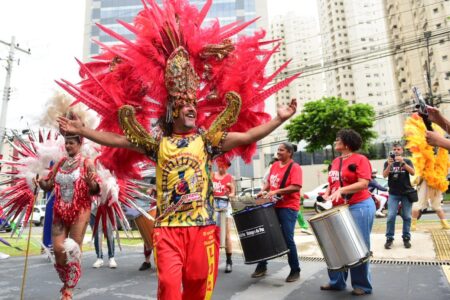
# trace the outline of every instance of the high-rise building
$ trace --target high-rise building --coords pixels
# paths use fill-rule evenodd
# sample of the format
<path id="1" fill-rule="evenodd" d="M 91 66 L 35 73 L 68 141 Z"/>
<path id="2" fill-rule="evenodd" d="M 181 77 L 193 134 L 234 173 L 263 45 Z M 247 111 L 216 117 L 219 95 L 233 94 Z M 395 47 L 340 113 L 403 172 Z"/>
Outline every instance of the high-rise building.
<path id="1" fill-rule="evenodd" d="M 128 39 L 133 39 L 133 34 L 115 21 L 118 19 L 131 23 L 139 11 L 143 9 L 142 0 L 86 0 L 86 16 L 87 24 L 85 28 L 85 38 L 83 56 L 84 61 L 88 60 L 93 56 L 100 52 L 99 46 L 91 41 L 94 39 L 108 45 L 116 42 L 116 40 L 100 30 L 94 23 L 99 23 L 123 35 Z M 267 12 L 267 0 L 215 0 L 212 5 L 205 21 L 206 23 L 212 19 L 218 19 L 222 25 L 237 21 L 248 21 L 257 17 L 261 17 L 258 21 L 247 28 L 243 33 L 247 34 L 260 28 L 267 28 L 268 23 Z M 197 5 L 200 9 L 205 4 L 206 0 L 191 0 L 190 3 Z M 159 4 L 161 0 L 156 0 Z"/>
<path id="2" fill-rule="evenodd" d="M 435 0 L 385 0 L 385 7 L 387 15 L 387 22 L 391 45 L 395 52 L 393 58 L 395 66 L 394 70 L 399 97 L 403 103 L 409 103 L 411 99 L 411 89 L 413 85 L 420 88 L 424 96 L 434 104 L 438 104 L 442 101 L 449 101 L 450 87 L 450 42 L 450 0 L 439 1 Z M 450 115 L 450 105 L 442 104 L 440 108 L 444 115 Z"/>
<path id="3" fill-rule="evenodd" d="M 377 114 L 377 119 L 374 130 L 378 133 L 378 141 L 398 139 L 403 135 L 403 117 L 401 113 L 397 114 L 390 113 L 399 108 L 400 103 L 393 73 L 393 66 L 391 58 L 386 53 L 386 48 L 389 43 L 386 27 L 383 0 L 317 0 L 319 13 L 323 54 L 323 66 L 325 73 L 327 96 L 336 96 L 349 100 L 350 104 L 365 103 L 374 107 Z"/>
<path id="4" fill-rule="evenodd" d="M 290 12 L 283 16 L 276 16 L 270 24 L 270 34 L 273 39 L 280 39 L 281 44 L 278 52 L 274 54 L 271 62 L 272 66 L 272 72 L 276 70 L 289 60 L 292 60 L 288 66 L 282 74 L 291 75 L 302 70 L 306 70 L 311 67 L 320 67 L 322 62 L 320 32 L 318 21 L 314 18 L 310 17 L 300 17 L 294 12 Z M 288 104 L 293 97 L 298 100 L 298 112 L 301 112 L 304 103 L 322 98 L 325 93 L 325 87 L 323 74 L 320 70 L 317 72 L 305 73 L 293 82 L 286 88 L 278 92 L 275 96 L 276 103 L 280 105 Z"/>

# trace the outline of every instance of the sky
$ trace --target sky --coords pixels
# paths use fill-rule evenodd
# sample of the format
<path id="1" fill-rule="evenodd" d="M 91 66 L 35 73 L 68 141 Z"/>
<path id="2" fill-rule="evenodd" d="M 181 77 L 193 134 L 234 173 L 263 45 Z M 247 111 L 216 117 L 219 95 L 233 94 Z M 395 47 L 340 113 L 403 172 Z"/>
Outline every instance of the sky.
<path id="1" fill-rule="evenodd" d="M 9 43 L 13 34 L 22 49 L 31 49 L 31 55 L 26 54 L 16 51 L 11 80 L 12 91 L 11 98 L 8 104 L 8 114 L 6 128 L 24 129 L 29 126 L 35 127 L 40 114 L 44 111 L 45 103 L 58 88 L 54 81 L 63 78 L 75 83 L 79 80 L 78 66 L 73 58 L 82 58 L 84 32 L 85 28 L 85 0 L 13 0 L 0 2 L 0 40 Z M 315 0 L 268 0 L 269 18 L 295 10 L 299 15 L 312 16 L 317 15 Z M 4 60 L 7 56 L 9 50 L 6 45 L 0 44 L 0 95 L 3 96 L 3 89 L 6 73 Z"/>

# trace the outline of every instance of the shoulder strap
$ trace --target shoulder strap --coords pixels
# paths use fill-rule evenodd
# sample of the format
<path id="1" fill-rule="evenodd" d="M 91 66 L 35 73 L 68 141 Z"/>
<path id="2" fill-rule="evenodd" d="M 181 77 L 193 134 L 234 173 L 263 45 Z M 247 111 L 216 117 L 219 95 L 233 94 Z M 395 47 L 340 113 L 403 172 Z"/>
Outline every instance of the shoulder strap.
<path id="1" fill-rule="evenodd" d="M 294 163 L 295 162 L 291 162 L 289 166 L 288 167 L 285 172 L 281 183 L 279 189 L 281 189 L 285 187 L 287 180 L 288 177 L 290 173 L 290 171 Z M 277 194 L 277 197 L 281 199 L 282 195 L 281 194 Z"/>
<path id="2" fill-rule="evenodd" d="M 291 162 L 284 174 L 282 181 L 279 188 L 280 188 L 280 189 L 285 187 L 287 180 L 288 177 L 290 173 L 290 171 L 294 163 L 295 162 Z"/>
<path id="3" fill-rule="evenodd" d="M 338 173 L 339 177 L 340 187 L 343 187 L 343 181 L 341 175 L 343 160 L 343 159 L 344 158 L 340 157 L 339 165 L 339 169 Z"/>

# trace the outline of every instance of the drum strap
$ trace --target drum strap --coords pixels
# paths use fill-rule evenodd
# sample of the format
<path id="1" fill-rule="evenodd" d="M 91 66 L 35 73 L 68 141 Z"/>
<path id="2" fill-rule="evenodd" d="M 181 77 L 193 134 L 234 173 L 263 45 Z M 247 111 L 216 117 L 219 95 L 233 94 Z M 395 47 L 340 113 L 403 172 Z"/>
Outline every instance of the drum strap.
<path id="1" fill-rule="evenodd" d="M 286 171 L 284 174 L 282 181 L 279 187 L 279 189 L 281 189 L 285 187 L 289 174 L 294 162 L 291 162 Z M 281 194 L 277 194 L 277 197 L 281 199 L 282 197 L 282 195 Z"/>

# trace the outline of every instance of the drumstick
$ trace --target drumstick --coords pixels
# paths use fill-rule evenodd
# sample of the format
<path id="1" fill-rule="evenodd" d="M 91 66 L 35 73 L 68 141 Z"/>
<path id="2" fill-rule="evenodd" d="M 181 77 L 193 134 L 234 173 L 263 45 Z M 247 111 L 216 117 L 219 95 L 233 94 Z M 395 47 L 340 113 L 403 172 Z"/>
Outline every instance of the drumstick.
<path id="1" fill-rule="evenodd" d="M 136 204 L 131 200 L 128 200 L 129 203 L 145 217 L 149 220 L 151 221 L 155 221 L 156 220 L 143 209 Z"/>

